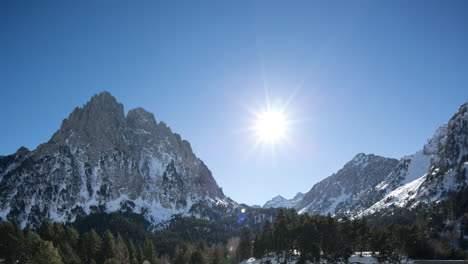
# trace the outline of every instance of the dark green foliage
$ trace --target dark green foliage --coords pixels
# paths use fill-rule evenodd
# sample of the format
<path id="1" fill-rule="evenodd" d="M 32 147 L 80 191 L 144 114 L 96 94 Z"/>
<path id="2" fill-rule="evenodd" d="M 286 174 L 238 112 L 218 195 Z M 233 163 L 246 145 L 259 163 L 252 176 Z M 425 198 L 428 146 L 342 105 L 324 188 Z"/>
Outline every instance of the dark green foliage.
<path id="1" fill-rule="evenodd" d="M 130 240 L 128 244 L 128 248 L 129 258 L 129 263 L 132 264 L 138 264 L 138 255 L 134 245 L 132 241 Z"/>
<path id="2" fill-rule="evenodd" d="M 205 256 L 202 252 L 198 251 L 196 251 L 192 253 L 191 257 L 190 264 L 207 264 L 207 261 Z"/>
<path id="3" fill-rule="evenodd" d="M 115 259 L 121 264 L 130 264 L 129 250 L 121 235 L 119 234 L 118 234 L 114 248 L 114 252 L 113 257 Z"/>
<path id="4" fill-rule="evenodd" d="M 116 244 L 115 238 L 112 233 L 108 230 L 104 232 L 102 241 L 101 256 L 100 256 L 102 260 L 112 259 L 114 255 L 115 249 L 115 242 Z"/>
<path id="5" fill-rule="evenodd" d="M 53 223 L 46 219 L 35 232 L 26 227 L 22 230 L 16 223 L 0 222 L 0 258 L 5 259 L 5 263 L 50 263 L 79 264 L 96 263 L 140 264 L 146 259 L 150 263 L 164 264 L 168 263 L 183 264 L 192 263 L 225 264 L 237 263 L 252 256 L 258 258 L 275 255 L 283 261 L 295 258 L 299 263 L 338 262 L 345 262 L 353 252 L 371 251 L 380 253 L 375 255 L 379 261 L 397 262 L 408 256 L 417 259 L 459 259 L 468 258 L 467 254 L 457 248 L 467 247 L 467 241 L 460 239 L 461 234 L 457 232 L 460 223 L 465 223 L 463 230 L 468 233 L 468 215 L 463 215 L 468 209 L 468 191 L 464 190 L 426 211 L 418 207 L 412 210 L 402 209 L 395 210 L 394 214 L 386 216 L 372 216 L 368 219 L 339 219 L 328 216 L 319 216 L 299 215 L 293 210 L 275 210 L 247 209 L 245 216 L 240 223 L 234 214 L 214 221 L 177 216 L 170 221 L 156 228 L 152 226 L 140 215 L 129 213 L 97 213 L 81 218 L 72 225 Z"/>
<path id="6" fill-rule="evenodd" d="M 145 239 L 143 250 L 143 261 L 146 260 L 152 264 L 156 263 L 158 255 L 153 243 L 151 240 L 147 239 L 146 241 Z"/>
<path id="7" fill-rule="evenodd" d="M 120 262 L 114 259 L 110 258 L 111 259 L 107 259 L 102 263 L 105 264 L 120 264 Z"/>
<path id="8" fill-rule="evenodd" d="M 240 259 L 247 259 L 251 257 L 252 255 L 253 243 L 253 235 L 251 229 L 248 227 L 243 227 L 241 230 L 240 236 L 240 240 L 238 250 L 238 255 Z"/>
<path id="9" fill-rule="evenodd" d="M 322 260 L 333 263 L 346 262 L 353 252 L 371 251 L 380 253 L 375 255 L 379 261 L 398 262 L 407 257 L 414 259 L 461 259 L 468 258 L 468 254 L 456 249 L 450 248 L 445 240 L 430 238 L 431 229 L 424 221 L 416 219 L 413 225 L 406 226 L 395 224 L 385 227 L 373 227 L 364 219 L 350 220 L 346 218 L 338 220 L 331 217 L 303 215 L 299 216 L 293 211 L 283 211 L 278 214 L 272 229 L 267 221 L 262 231 L 255 236 L 253 247 L 253 253 L 256 258 L 260 258 L 274 252 L 278 258 L 284 261 L 292 258 L 296 258 L 300 264 L 309 262 L 316 263 Z M 291 253 L 296 249 L 300 254 L 296 257 Z M 242 254 L 241 259 L 248 258 Z"/>
<path id="10" fill-rule="evenodd" d="M 79 257 L 75 251 L 69 244 L 68 242 L 65 242 L 59 246 L 59 252 L 64 264 L 80 264 L 81 262 L 80 258 Z"/>
<path id="11" fill-rule="evenodd" d="M 79 246 L 79 251 L 81 254 L 81 259 L 86 263 L 90 263 L 88 262 L 99 260 L 99 254 L 101 251 L 101 247 L 102 243 L 101 239 L 97 233 L 96 233 L 93 228 L 91 231 L 85 233 L 80 237 Z"/>
<path id="12" fill-rule="evenodd" d="M 48 241 L 38 240 L 35 252 L 32 258 L 32 263 L 43 264 L 62 264 L 61 258 L 57 249 L 53 246 L 52 242 Z"/>
<path id="13" fill-rule="evenodd" d="M 182 264 L 189 263 L 191 258 L 192 252 L 192 250 L 187 243 L 183 242 L 176 247 L 175 254 L 173 261 L 174 264 Z"/>
<path id="14" fill-rule="evenodd" d="M 78 219 L 73 225 L 80 233 L 83 233 L 94 229 L 97 233 L 102 234 L 108 229 L 112 234 L 121 234 L 126 239 L 143 242 L 149 235 L 148 231 L 150 228 L 150 223 L 144 219 L 142 215 L 131 213 L 96 213 Z"/>

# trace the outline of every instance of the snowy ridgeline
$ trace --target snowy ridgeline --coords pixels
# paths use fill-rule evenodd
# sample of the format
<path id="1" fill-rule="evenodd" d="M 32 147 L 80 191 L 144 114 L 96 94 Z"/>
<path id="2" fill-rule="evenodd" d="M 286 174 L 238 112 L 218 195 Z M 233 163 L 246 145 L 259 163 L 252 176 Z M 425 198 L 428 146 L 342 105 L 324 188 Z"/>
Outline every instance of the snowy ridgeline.
<path id="1" fill-rule="evenodd" d="M 349 258 L 348 261 L 350 263 L 374 264 L 380 264 L 380 263 L 376 258 L 372 256 L 371 252 L 362 252 L 362 256 L 358 253 L 356 253 Z M 247 260 L 242 261 L 240 264 L 264 264 L 268 263 L 275 264 L 279 264 L 283 263 L 283 259 L 281 257 L 278 262 L 278 260 L 276 256 L 272 257 L 268 257 L 260 259 L 251 258 Z M 402 260 L 401 263 L 408 264 L 414 264 L 413 260 L 408 259 L 406 260 Z M 294 259 L 289 261 L 288 260 L 287 264 L 296 264 L 298 259 Z M 329 263 L 325 260 L 321 260 L 320 263 L 322 264 L 326 264 Z"/>

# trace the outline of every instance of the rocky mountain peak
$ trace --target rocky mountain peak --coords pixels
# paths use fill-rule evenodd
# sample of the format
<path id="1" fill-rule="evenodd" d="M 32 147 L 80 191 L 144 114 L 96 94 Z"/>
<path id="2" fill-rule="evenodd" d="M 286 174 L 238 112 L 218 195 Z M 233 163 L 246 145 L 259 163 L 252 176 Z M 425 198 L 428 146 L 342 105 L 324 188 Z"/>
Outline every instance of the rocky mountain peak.
<path id="1" fill-rule="evenodd" d="M 327 213 L 336 214 L 347 211 L 356 204 L 359 200 L 358 196 L 373 187 L 384 179 L 392 170 L 398 162 L 398 160 L 379 156 L 372 154 L 359 153 L 350 161 L 345 164 L 343 168 L 313 186 L 310 191 L 306 193 L 301 201 L 296 207 L 301 213 L 320 214 L 326 215 Z"/>
<path id="2" fill-rule="evenodd" d="M 82 107 L 76 108 L 62 124 L 59 130 L 54 134 L 49 142 L 42 144 L 35 150 L 30 152 L 21 148 L 16 154 L 0 158 L 0 218 L 34 226 L 46 217 L 56 221 L 73 221 L 78 216 L 91 213 L 96 210 L 117 211 L 130 205 L 133 212 L 144 214 L 147 219 L 154 223 L 168 219 L 175 214 L 194 214 L 202 217 L 209 209 L 199 206 L 234 206 L 232 200 L 225 197 L 208 168 L 192 151 L 190 144 L 175 133 L 163 122 L 157 123 L 153 114 L 141 108 L 130 110 L 125 118 L 123 105 L 107 92 L 103 92 L 94 96 Z M 19 153 L 24 153 L 21 157 L 17 157 Z"/>
<path id="3" fill-rule="evenodd" d="M 304 193 L 300 192 L 299 192 L 294 196 L 293 200 L 299 200 L 303 198 L 304 197 Z"/>
<path id="4" fill-rule="evenodd" d="M 383 157 L 372 154 L 358 153 L 352 160 L 347 163 L 346 163 L 344 167 L 350 167 L 350 166 L 363 168 L 373 162 L 382 159 L 386 159 Z"/>
<path id="5" fill-rule="evenodd" d="M 27 148 L 23 146 L 19 148 L 15 154 L 19 156 L 23 156 L 30 153 L 30 150 Z"/>
<path id="6" fill-rule="evenodd" d="M 438 128 L 428 140 L 421 150 L 412 155 L 403 157 L 395 168 L 386 179 L 377 185 L 369 195 L 380 198 L 372 204 L 372 206 L 364 210 L 361 215 L 371 214 L 388 211 L 389 208 L 400 207 L 412 208 L 422 203 L 430 203 L 448 198 L 452 194 L 457 192 L 468 186 L 468 103 L 464 103 L 448 122 Z"/>
<path id="7" fill-rule="evenodd" d="M 77 121 L 79 124 L 83 121 L 100 121 L 106 124 L 119 124 L 125 120 L 124 110 L 124 106 L 120 103 L 117 102 L 116 98 L 112 96 L 109 92 L 102 92 L 94 96 L 81 108 L 77 108 L 82 111 L 76 111 L 81 113 L 81 115 L 74 115 L 74 113 L 70 114 L 69 120 L 73 121 Z"/>
<path id="8" fill-rule="evenodd" d="M 140 107 L 139 107 L 129 111 L 126 118 L 128 126 L 135 129 L 141 129 L 149 131 L 156 129 L 157 125 L 157 123 L 155 119 L 154 114 L 149 112 L 146 110 Z"/>
<path id="9" fill-rule="evenodd" d="M 277 208 L 281 207 L 286 208 L 293 208 L 303 199 L 304 195 L 305 194 L 298 192 L 295 196 L 295 197 L 291 199 L 287 199 L 280 195 L 278 195 L 264 204 L 263 208 Z"/>
<path id="10" fill-rule="evenodd" d="M 271 200 L 276 201 L 283 201 L 287 199 L 283 197 L 284 196 L 278 195 L 276 196 Z"/>
<path id="11" fill-rule="evenodd" d="M 76 107 L 68 118 L 63 121 L 60 129 L 52 136 L 51 143 L 58 145 L 83 145 L 91 143 L 96 146 L 107 148 L 114 146 L 122 146 L 121 130 L 124 129 L 126 123 L 123 105 L 116 100 L 109 92 L 103 92 L 93 96 L 83 107 Z"/>

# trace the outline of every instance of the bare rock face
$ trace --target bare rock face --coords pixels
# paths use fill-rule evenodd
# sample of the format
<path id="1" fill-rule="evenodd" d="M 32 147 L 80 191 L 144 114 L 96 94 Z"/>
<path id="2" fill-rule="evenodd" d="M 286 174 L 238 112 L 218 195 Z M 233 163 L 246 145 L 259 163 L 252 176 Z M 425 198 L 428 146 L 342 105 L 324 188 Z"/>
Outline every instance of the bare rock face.
<path id="1" fill-rule="evenodd" d="M 23 149 L 12 155 L 0 158 L 0 218 L 17 222 L 24 226 L 28 224 L 35 226 L 46 217 L 61 222 L 74 221 L 77 216 L 88 214 L 94 211 L 107 211 L 130 210 L 137 213 L 143 213 L 153 224 L 168 219 L 175 214 L 200 214 L 190 208 L 195 204 L 201 203 L 215 207 L 231 207 L 234 203 L 224 195 L 207 167 L 192 151 L 190 144 L 172 131 L 165 123 L 156 121 L 153 114 L 141 108 L 131 109 L 125 117 L 123 106 L 107 91 L 92 97 L 90 101 L 81 108 L 76 108 L 47 143 L 41 144 L 34 152 Z"/>

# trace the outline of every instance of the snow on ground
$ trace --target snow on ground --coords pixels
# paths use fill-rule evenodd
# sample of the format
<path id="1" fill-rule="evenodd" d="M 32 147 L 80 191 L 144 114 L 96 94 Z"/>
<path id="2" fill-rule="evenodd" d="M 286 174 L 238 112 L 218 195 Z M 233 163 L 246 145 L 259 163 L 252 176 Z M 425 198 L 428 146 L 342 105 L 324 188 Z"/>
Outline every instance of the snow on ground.
<path id="1" fill-rule="evenodd" d="M 372 256 L 371 252 L 362 252 L 362 255 L 358 253 L 353 254 L 348 260 L 349 263 L 376 264 L 379 264 L 378 260 L 374 257 Z M 242 264 L 261 264 L 266 263 L 269 259 L 271 262 L 271 264 L 281 264 L 283 260 L 282 261 L 281 257 L 278 263 L 276 256 L 274 257 L 267 257 L 260 259 L 250 258 L 239 263 Z M 401 263 L 412 264 L 413 264 L 413 261 L 408 259 L 409 260 L 405 260 Z M 298 260 L 291 260 L 286 263 L 289 264 L 296 264 Z M 327 264 L 329 263 L 325 260 L 321 260 L 319 264 Z"/>

